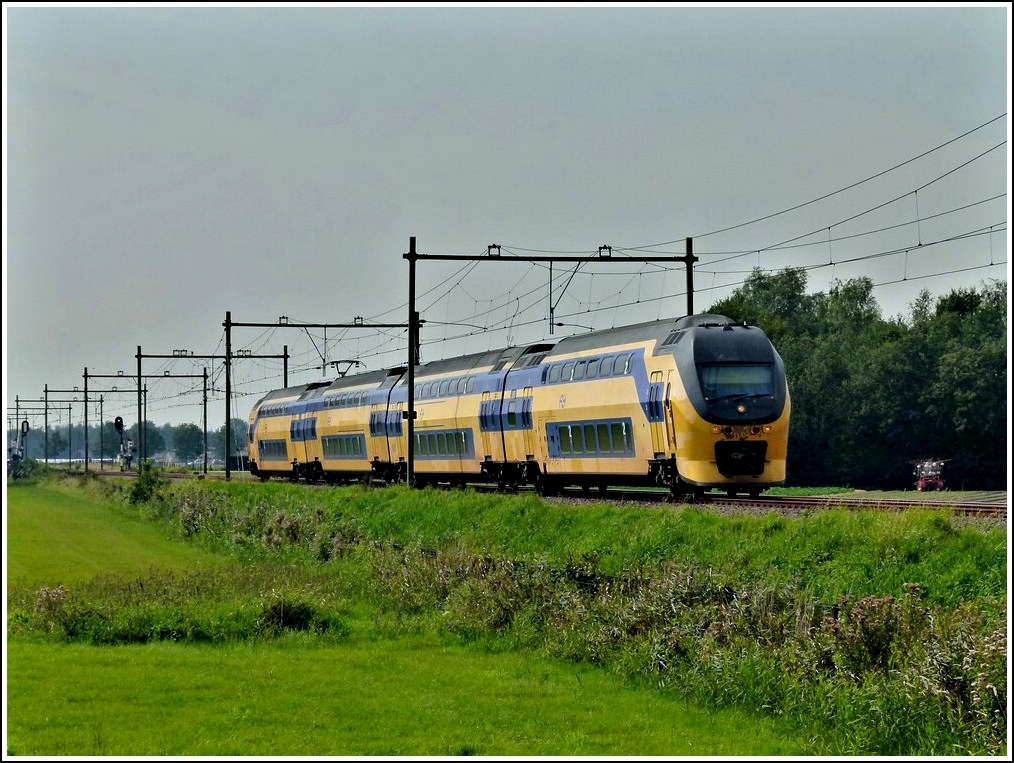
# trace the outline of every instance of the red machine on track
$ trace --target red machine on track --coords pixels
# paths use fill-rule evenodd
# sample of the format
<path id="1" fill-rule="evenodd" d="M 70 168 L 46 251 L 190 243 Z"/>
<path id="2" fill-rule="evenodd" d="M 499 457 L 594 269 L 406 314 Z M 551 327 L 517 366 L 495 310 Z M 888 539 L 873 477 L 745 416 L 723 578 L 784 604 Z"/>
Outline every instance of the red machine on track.
<path id="1" fill-rule="evenodd" d="M 929 459 L 914 462 L 914 474 L 916 478 L 915 486 L 918 491 L 941 491 L 946 489 L 942 474 L 943 467 L 947 460 Z"/>

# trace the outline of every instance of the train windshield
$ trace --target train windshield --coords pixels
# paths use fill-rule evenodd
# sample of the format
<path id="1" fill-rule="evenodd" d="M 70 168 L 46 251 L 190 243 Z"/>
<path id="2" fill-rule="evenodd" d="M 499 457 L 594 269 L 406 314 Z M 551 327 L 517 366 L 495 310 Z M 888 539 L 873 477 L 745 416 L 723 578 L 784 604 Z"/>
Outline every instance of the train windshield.
<path id="1" fill-rule="evenodd" d="M 708 364 L 697 367 L 703 394 L 708 401 L 750 397 L 753 398 L 774 396 L 774 370 L 772 364 Z"/>

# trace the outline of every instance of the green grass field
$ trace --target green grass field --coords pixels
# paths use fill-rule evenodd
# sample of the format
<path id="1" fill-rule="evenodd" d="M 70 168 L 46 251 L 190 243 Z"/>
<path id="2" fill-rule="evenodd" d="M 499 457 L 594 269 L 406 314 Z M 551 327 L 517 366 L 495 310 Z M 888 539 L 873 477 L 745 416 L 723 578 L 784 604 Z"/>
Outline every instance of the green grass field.
<path id="1" fill-rule="evenodd" d="M 521 652 L 491 652 L 438 633 L 392 627 L 392 619 L 361 600 L 346 600 L 340 606 L 349 635 L 336 641 L 307 633 L 223 644 L 156 642 L 140 645 L 97 646 L 21 636 L 5 638 L 7 715 L 6 756 L 330 756 L 334 755 L 635 756 L 750 756 L 798 755 L 806 751 L 789 724 L 730 709 L 712 711 L 650 688 L 631 686 L 602 669 Z M 234 559 L 170 537 L 165 526 L 136 519 L 87 492 L 46 482 L 29 486 L 8 484 L 5 511 L 5 545 L 8 591 L 93 585 L 98 578 L 140 579 L 157 570 L 210 571 L 237 563 Z"/>

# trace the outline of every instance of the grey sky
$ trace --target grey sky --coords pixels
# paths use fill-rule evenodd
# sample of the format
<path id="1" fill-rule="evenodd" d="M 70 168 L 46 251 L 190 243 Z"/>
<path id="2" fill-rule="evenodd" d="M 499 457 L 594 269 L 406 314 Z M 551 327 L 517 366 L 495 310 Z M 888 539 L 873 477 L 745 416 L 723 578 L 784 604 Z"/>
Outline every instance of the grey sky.
<path id="1" fill-rule="evenodd" d="M 294 323 L 406 322 L 408 238 L 424 253 L 479 254 L 498 243 L 504 255 L 558 252 L 589 254 L 612 245 L 614 261 L 627 254 L 683 254 L 685 238 L 694 238 L 697 311 L 726 296 L 757 266 L 774 271 L 792 265 L 809 267 L 809 291 L 826 291 L 833 280 L 870 276 L 885 317 L 904 315 L 922 288 L 935 295 L 1008 277 L 1010 12 L 1008 4 L 912 7 L 458 7 L 91 7 L 27 6 L 5 4 L 4 387 L 10 422 L 15 399 L 38 406 L 44 390 L 83 386 L 83 374 L 136 374 L 136 353 L 224 355 L 223 321 L 272 322 L 285 315 Z M 424 361 L 549 337 L 547 265 L 423 262 L 417 272 Z M 570 265 L 554 266 L 553 285 L 559 334 L 685 314 L 684 266 L 584 265 L 568 283 Z M 405 331 L 315 330 L 234 329 L 232 349 L 278 355 L 288 345 L 290 384 L 318 380 L 331 360 L 359 359 L 368 372 L 406 361 Z M 157 424 L 201 421 L 200 381 L 149 379 L 147 417 Z M 281 385 L 281 361 L 251 358 L 234 364 L 234 415 L 244 418 L 260 393 Z M 217 391 L 224 387 L 221 360 L 147 360 L 143 374 L 200 374 L 207 365 Z M 106 392 L 103 414 L 136 421 L 136 397 Z M 208 402 L 209 427 L 225 421 L 221 391 Z M 111 379 L 89 380 L 90 400 L 112 387 Z"/>

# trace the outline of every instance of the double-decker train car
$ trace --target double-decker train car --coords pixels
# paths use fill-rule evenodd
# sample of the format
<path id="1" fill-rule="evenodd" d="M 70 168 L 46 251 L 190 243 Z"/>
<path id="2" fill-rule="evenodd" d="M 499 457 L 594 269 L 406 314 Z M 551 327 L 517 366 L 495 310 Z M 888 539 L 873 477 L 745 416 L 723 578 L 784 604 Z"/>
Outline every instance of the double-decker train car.
<path id="1" fill-rule="evenodd" d="M 570 485 L 588 486 L 666 485 L 675 493 L 698 493 L 712 488 L 754 494 L 785 481 L 790 402 L 782 359 L 762 329 L 733 321 L 721 315 L 700 314 L 566 337 L 555 342 L 508 348 L 420 365 L 414 371 L 413 479 L 415 484 L 490 482 L 506 487 L 533 485 L 548 493 Z M 248 445 L 250 471 L 257 476 L 334 482 L 376 480 L 392 483 L 407 478 L 407 369 L 403 367 L 273 391 L 256 404 L 250 414 Z"/>

